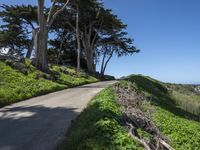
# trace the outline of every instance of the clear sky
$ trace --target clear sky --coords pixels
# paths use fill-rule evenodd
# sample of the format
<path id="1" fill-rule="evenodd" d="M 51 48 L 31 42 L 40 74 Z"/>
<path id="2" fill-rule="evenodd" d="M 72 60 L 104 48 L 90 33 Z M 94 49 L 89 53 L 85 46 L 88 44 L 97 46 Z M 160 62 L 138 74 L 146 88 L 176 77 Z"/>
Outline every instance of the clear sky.
<path id="1" fill-rule="evenodd" d="M 131 74 L 144 74 L 158 79 L 163 81 L 181 83 L 200 83 L 200 11 L 200 0 L 122 0 L 103 0 L 105 7 L 113 9 L 113 12 L 118 15 L 120 19 L 128 25 L 127 30 L 129 36 L 135 39 L 135 44 L 141 51 L 141 52 L 130 57 L 117 58 L 113 58 L 108 66 L 106 73 L 118 77 Z M 0 4 L 31 4 L 36 3 L 36 0 L 0 0 Z"/>

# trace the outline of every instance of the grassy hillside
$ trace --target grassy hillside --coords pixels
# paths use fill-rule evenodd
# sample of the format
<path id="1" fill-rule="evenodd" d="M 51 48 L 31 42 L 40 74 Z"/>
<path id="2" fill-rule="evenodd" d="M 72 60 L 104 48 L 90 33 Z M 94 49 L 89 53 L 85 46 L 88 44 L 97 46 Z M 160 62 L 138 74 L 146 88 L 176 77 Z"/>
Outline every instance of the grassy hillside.
<path id="1" fill-rule="evenodd" d="M 75 150 L 79 149 L 82 150 L 99 150 L 103 149 L 108 150 L 127 150 L 125 149 L 134 150 L 139 150 L 143 148 L 132 139 L 128 135 L 126 130 L 122 126 L 120 122 L 120 117 L 121 119 L 122 112 L 119 105 L 116 100 L 116 95 L 113 88 L 107 88 L 100 93 L 92 100 L 88 106 L 80 116 L 71 130 L 67 139 L 67 143 L 65 146 L 66 149 Z"/>
<path id="2" fill-rule="evenodd" d="M 134 76 L 129 76 L 127 80 L 132 81 L 136 86 L 137 84 L 137 88 L 144 93 L 145 93 L 146 96 L 153 97 L 157 99 L 165 99 L 170 103 L 171 103 L 182 110 L 184 110 L 186 114 L 184 115 L 189 115 L 189 113 L 198 116 L 200 116 L 200 93 L 195 91 L 194 86 L 190 85 L 172 84 L 168 83 L 164 83 L 156 80 L 149 77 L 142 76 L 138 75 L 132 75 Z"/>
<path id="3" fill-rule="evenodd" d="M 135 93 L 141 95 L 133 97 L 141 99 L 139 103 L 142 111 L 150 117 L 151 121 L 169 141 L 168 142 L 171 146 L 177 150 L 185 150 L 183 149 L 191 150 L 200 149 L 200 125 L 198 111 L 196 108 L 199 104 L 199 94 L 195 92 L 193 87 L 188 85 L 180 85 L 164 83 L 145 76 L 136 75 L 131 75 L 120 82 L 119 86 L 124 88 L 126 94 L 128 94 L 129 85 Z M 106 89 L 96 96 L 80 116 L 71 129 L 66 142 L 65 149 L 120 149 L 145 149 L 128 135 L 128 129 L 123 123 L 124 118 L 124 113 L 118 99 L 116 91 L 111 87 Z M 144 139 L 147 141 L 153 141 L 153 136 L 141 128 L 136 128 L 140 138 Z M 121 95 L 122 101 L 127 102 L 127 100 L 125 95 Z M 132 107 L 130 104 L 128 107 Z M 190 109 L 185 109 L 190 107 Z"/>
<path id="4" fill-rule="evenodd" d="M 193 150 L 194 149 L 200 149 L 200 130 L 199 113 L 200 109 L 197 109 L 200 105 L 199 99 L 200 95 L 194 91 L 192 87 L 188 85 L 182 85 L 168 84 L 157 81 L 148 77 L 132 75 L 134 76 L 128 76 L 127 81 L 131 81 L 133 84 L 133 88 L 137 89 L 137 90 L 145 95 L 147 101 L 143 103 L 143 111 L 151 110 L 152 114 L 151 113 L 152 119 L 157 126 L 171 141 L 174 148 L 178 150 L 189 149 Z"/>
<path id="5" fill-rule="evenodd" d="M 166 84 L 166 86 L 169 90 L 171 94 L 173 99 L 175 100 L 177 105 L 181 108 L 193 114 L 200 116 L 200 92 L 195 91 L 194 86 L 188 85 L 186 85 Z"/>
<path id="6" fill-rule="evenodd" d="M 57 66 L 51 66 L 51 72 L 50 74 L 46 74 L 37 70 L 37 69 L 30 64 L 30 61 L 27 60 L 25 63 L 9 62 L 9 61 L 5 63 L 0 61 L 0 106 L 2 106 L 16 102 L 22 100 L 35 96 L 63 89 L 80 85 L 88 83 L 90 83 L 98 81 L 97 79 L 84 73 L 84 72 L 78 74 L 74 69 L 72 69 L 62 66 L 63 67 Z"/>

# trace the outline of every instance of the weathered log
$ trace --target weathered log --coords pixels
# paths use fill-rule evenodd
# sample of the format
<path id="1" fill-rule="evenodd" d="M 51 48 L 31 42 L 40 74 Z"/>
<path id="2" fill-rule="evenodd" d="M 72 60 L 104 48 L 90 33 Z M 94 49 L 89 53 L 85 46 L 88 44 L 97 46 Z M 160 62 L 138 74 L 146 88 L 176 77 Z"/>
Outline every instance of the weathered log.
<path id="1" fill-rule="evenodd" d="M 160 143 L 166 148 L 169 150 L 176 150 L 173 148 L 163 140 L 161 139 L 159 139 L 159 143 Z"/>

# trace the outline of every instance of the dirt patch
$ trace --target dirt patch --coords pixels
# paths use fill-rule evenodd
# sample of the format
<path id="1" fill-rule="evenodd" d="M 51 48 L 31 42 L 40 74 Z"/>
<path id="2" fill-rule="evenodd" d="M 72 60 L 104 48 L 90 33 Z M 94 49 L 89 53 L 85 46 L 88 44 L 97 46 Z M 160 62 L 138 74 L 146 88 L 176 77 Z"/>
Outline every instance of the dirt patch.
<path id="1" fill-rule="evenodd" d="M 121 87 L 119 82 L 115 87 L 115 90 L 117 94 L 118 98 L 118 102 L 122 108 L 123 114 L 122 119 L 122 123 L 129 131 L 129 135 L 137 141 L 142 145 L 143 145 L 145 149 L 150 150 L 173 150 L 173 148 L 167 143 L 171 143 L 169 141 L 159 130 L 153 123 L 151 120 L 150 115 L 145 112 L 142 111 L 141 106 L 142 104 L 145 100 L 145 96 L 144 96 L 138 91 L 131 86 L 132 83 L 128 83 L 128 87 Z M 145 132 L 149 135 L 150 135 L 150 138 L 146 139 L 140 135 L 139 135 L 138 131 L 139 129 Z"/>

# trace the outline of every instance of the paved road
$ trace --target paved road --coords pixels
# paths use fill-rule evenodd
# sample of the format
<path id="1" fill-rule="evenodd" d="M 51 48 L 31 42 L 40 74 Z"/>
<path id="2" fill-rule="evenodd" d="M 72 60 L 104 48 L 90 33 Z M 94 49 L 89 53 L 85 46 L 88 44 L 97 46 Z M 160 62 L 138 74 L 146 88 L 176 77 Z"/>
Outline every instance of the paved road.
<path id="1" fill-rule="evenodd" d="M 74 88 L 65 90 L 34 98 L 7 106 L 0 109 L 0 150 L 50 150 L 54 149 L 57 144 L 63 139 L 67 130 L 71 123 L 71 120 L 74 120 L 86 106 L 91 99 L 93 97 L 105 87 L 112 84 L 117 81 L 107 81 L 103 82 L 95 83 Z"/>

